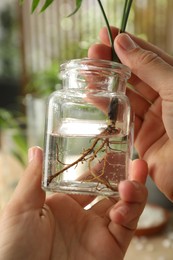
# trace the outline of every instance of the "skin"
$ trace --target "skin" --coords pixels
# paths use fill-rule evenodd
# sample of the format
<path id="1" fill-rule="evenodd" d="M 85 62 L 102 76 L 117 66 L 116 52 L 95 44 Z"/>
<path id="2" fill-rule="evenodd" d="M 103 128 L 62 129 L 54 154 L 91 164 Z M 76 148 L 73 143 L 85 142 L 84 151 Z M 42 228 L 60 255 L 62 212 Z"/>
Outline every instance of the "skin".
<path id="1" fill-rule="evenodd" d="M 128 88 L 127 92 L 132 108 L 135 113 L 135 145 L 140 157 L 148 162 L 149 173 L 152 178 L 160 190 L 173 202 L 173 183 L 172 185 L 173 173 L 172 153 L 173 149 L 173 58 L 158 48 L 132 35 L 126 34 L 118 34 L 118 29 L 111 27 L 114 39 L 114 48 L 122 63 L 128 66 L 132 72 L 132 76 L 129 82 L 133 87 L 133 89 Z M 111 52 L 106 28 L 103 28 L 100 33 L 101 44 L 96 44 L 90 47 L 88 54 L 90 58 L 104 59 L 111 60 Z"/>
<path id="2" fill-rule="evenodd" d="M 120 199 L 117 203 L 111 199 L 104 199 L 96 203 L 88 210 L 83 208 L 94 199 L 89 196 L 71 196 L 57 193 L 49 196 L 41 189 L 42 157 L 42 149 L 35 147 L 29 150 L 29 154 L 30 162 L 11 199 L 1 214 L 0 223 L 0 259 L 11 260 L 26 260 L 30 259 L 34 260 L 67 259 L 84 259 L 82 260 L 103 259 L 116 259 L 120 260 L 124 258 L 125 253 L 136 228 L 138 219 L 144 208 L 147 196 L 147 191 L 144 185 L 147 175 L 147 165 L 145 161 L 141 160 L 136 160 L 132 163 L 131 172 L 131 180 L 122 181 L 119 186 Z"/>

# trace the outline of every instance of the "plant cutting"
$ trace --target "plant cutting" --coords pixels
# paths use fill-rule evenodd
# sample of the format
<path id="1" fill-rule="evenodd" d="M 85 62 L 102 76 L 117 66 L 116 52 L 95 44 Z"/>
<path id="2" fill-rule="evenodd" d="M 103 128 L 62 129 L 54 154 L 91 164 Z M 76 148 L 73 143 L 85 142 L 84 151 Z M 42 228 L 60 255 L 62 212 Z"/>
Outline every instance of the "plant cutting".
<path id="1" fill-rule="evenodd" d="M 112 60 L 117 62 L 121 62 L 120 61 L 118 57 L 115 52 L 113 45 L 113 39 L 112 35 L 111 30 L 108 19 L 103 6 L 101 0 L 97 0 L 99 6 L 105 22 L 108 32 L 109 39 L 110 41 L 110 45 L 112 49 Z M 126 27 L 129 15 L 133 0 L 124 0 L 124 5 L 123 12 L 120 29 L 120 33 L 125 32 Z M 67 16 L 69 17 L 75 14 L 80 8 L 84 0 L 76 0 L 76 7 L 74 11 L 69 15 Z M 31 10 L 32 14 L 38 7 L 41 1 L 42 0 L 32 0 Z M 41 8 L 41 12 L 43 12 L 55 1 L 53 0 L 45 0 L 45 2 Z M 19 4 L 23 4 L 25 0 L 19 0 Z"/>
<path id="2" fill-rule="evenodd" d="M 130 108 L 124 92 L 125 88 L 125 84 L 130 74 L 129 70 L 125 66 L 121 65 L 113 47 L 113 39 L 109 23 L 102 4 L 100 0 L 98 2 L 106 24 L 112 50 L 112 59 L 119 63 L 113 63 L 104 61 L 90 60 L 85 59 L 64 63 L 61 67 L 64 89 L 53 94 L 49 99 L 47 125 L 45 143 L 45 156 L 43 186 L 46 190 L 57 191 L 61 191 L 69 193 L 87 193 L 95 195 L 100 194 L 110 196 L 116 196 L 118 192 L 117 186 L 119 182 L 127 177 L 127 162 L 130 157 L 131 133 Z M 120 32 L 125 31 L 132 0 L 126 1 L 124 5 L 123 16 Z M 69 16 L 74 15 L 81 8 L 82 1 L 77 0 L 75 9 Z M 32 12 L 34 12 L 40 1 L 38 0 L 32 0 Z M 53 1 L 47 0 L 41 9 L 43 13 Z M 90 133 L 85 132 L 87 128 L 89 129 L 93 127 Z M 72 148 L 77 150 L 72 152 Z"/>

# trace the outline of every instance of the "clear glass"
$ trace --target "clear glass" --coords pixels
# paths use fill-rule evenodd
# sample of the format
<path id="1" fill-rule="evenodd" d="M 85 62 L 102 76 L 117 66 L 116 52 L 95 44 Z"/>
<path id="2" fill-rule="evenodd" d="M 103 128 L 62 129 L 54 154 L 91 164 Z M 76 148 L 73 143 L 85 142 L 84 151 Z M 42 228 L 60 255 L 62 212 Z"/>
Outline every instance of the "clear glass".
<path id="1" fill-rule="evenodd" d="M 78 59 L 69 61 L 61 65 L 61 69 L 63 86 L 61 90 L 55 92 L 50 96 L 48 104 L 45 134 L 44 165 L 43 178 L 43 188 L 48 191 L 83 194 L 113 196 L 118 197 L 118 185 L 120 181 L 128 178 L 129 164 L 133 149 L 133 124 L 129 102 L 125 93 L 127 80 L 130 76 L 130 70 L 125 66 L 121 64 L 109 61 L 85 59 Z"/>

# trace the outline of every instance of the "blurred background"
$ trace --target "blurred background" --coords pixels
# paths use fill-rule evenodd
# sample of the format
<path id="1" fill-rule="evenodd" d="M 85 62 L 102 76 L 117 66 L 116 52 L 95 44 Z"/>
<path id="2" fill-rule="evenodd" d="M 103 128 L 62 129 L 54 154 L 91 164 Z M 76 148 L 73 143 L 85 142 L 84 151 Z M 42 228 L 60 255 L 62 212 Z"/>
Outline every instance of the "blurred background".
<path id="1" fill-rule="evenodd" d="M 39 8 L 31 15 L 31 0 L 26 0 L 21 7 L 18 0 L 1 0 L 0 3 L 0 188 L 1 208 L 8 199 L 22 173 L 27 161 L 27 148 L 33 145 L 43 145 L 43 137 L 46 99 L 51 92 L 60 87 L 59 69 L 59 65 L 67 59 L 87 57 L 87 50 L 92 43 L 99 42 L 98 36 L 100 28 L 105 26 L 97 1 L 91 0 L 84 0 L 80 9 L 73 17 L 66 18 L 75 8 L 75 0 L 55 0 L 49 8 L 44 12 L 40 13 Z M 173 8 L 173 0 L 134 0 L 127 27 L 127 31 L 143 38 L 155 44 L 171 54 L 173 53 L 173 32 L 172 28 L 173 20 L 172 12 Z M 124 0 L 101 0 L 111 25 L 119 27 L 121 22 Z M 166 207 L 173 206 L 158 191 L 149 179 L 148 184 L 150 188 L 149 201 L 156 201 Z M 5 192 L 8 185 L 9 193 Z M 40 7 L 44 4 L 43 0 Z"/>

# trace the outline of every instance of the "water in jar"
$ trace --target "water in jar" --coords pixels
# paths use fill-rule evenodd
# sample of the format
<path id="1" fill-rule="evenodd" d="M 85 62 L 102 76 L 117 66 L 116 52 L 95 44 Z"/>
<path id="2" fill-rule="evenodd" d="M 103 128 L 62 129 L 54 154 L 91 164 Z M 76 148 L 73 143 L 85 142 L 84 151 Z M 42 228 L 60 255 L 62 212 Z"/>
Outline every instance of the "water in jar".
<path id="1" fill-rule="evenodd" d="M 43 183 L 43 187 L 47 190 L 52 191 L 68 193 L 114 196 L 118 196 L 118 185 L 121 180 L 127 179 L 129 161 L 130 155 L 129 136 L 124 134 L 121 129 L 121 125 L 117 125 L 115 132 L 108 131 L 109 123 L 99 120 L 92 121 L 86 120 L 78 120 L 67 118 L 60 123 L 60 127 L 55 131 L 47 134 L 45 141 L 45 151 Z"/>

